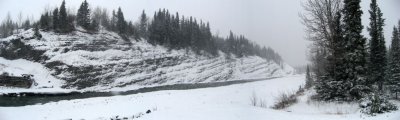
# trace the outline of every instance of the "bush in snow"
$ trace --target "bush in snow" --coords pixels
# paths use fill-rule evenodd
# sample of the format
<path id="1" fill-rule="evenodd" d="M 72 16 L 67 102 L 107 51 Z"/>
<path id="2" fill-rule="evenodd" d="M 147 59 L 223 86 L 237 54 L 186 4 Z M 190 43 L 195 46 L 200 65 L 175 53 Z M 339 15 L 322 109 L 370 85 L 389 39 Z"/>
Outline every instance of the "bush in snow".
<path id="1" fill-rule="evenodd" d="M 298 101 L 297 96 L 295 93 L 282 93 L 278 96 L 277 101 L 273 107 L 271 108 L 276 109 L 282 109 L 286 108 L 295 103 Z"/>
<path id="2" fill-rule="evenodd" d="M 271 108 L 276 109 L 283 109 L 288 107 L 293 104 L 298 102 L 298 101 L 297 97 L 303 95 L 304 95 L 305 89 L 304 87 L 300 86 L 299 85 L 299 89 L 295 92 L 287 93 L 282 93 L 278 96 L 277 101 L 273 107 Z"/>
<path id="3" fill-rule="evenodd" d="M 363 98 L 360 104 L 361 109 L 362 108 L 361 112 L 366 114 L 374 116 L 374 115 L 387 112 L 393 111 L 398 109 L 397 106 L 392 103 L 389 102 L 385 97 L 378 94 L 373 94 L 367 97 L 368 98 Z"/>

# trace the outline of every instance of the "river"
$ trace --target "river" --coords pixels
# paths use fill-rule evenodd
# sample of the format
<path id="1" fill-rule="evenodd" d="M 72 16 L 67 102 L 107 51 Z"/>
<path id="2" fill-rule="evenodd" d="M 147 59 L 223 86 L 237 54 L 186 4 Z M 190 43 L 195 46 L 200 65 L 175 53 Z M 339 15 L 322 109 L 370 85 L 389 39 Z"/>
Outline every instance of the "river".
<path id="1" fill-rule="evenodd" d="M 182 84 L 167 85 L 161 86 L 141 88 L 139 89 L 120 92 L 81 92 L 59 93 L 12 93 L 0 96 L 0 107 L 13 107 L 24 106 L 29 105 L 42 104 L 64 100 L 82 99 L 96 97 L 105 97 L 121 95 L 128 95 L 140 93 L 144 93 L 165 90 L 183 90 L 203 88 L 217 87 L 231 85 L 235 84 L 239 84 L 258 81 L 269 80 L 277 77 L 272 78 L 254 79 L 240 80 L 221 82 L 204 83 Z"/>

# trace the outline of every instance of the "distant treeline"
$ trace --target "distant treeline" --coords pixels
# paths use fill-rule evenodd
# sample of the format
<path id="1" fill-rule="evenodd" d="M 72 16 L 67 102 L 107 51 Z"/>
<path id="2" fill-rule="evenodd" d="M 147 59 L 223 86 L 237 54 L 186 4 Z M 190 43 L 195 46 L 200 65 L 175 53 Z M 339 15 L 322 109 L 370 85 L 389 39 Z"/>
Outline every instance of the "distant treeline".
<path id="1" fill-rule="evenodd" d="M 22 25 L 12 21 L 10 17 L 6 18 L 0 26 L 0 31 L 1 37 L 6 37 L 15 33 L 17 29 L 23 28 L 28 29 L 32 27 L 44 31 L 52 31 L 63 34 L 75 31 L 78 26 L 90 33 L 96 33 L 99 29 L 104 29 L 118 33 L 123 39 L 133 38 L 137 40 L 142 39 L 146 40 L 153 45 L 161 45 L 171 49 L 187 49 L 185 50 L 191 49 L 197 54 L 216 56 L 218 56 L 218 50 L 227 53 L 231 53 L 239 57 L 255 55 L 259 56 L 268 60 L 271 60 L 279 64 L 283 61 L 279 54 L 269 47 L 262 46 L 250 41 L 242 35 L 235 35 L 232 31 L 226 39 L 212 34 L 211 32 L 209 23 L 198 20 L 190 15 L 190 17 L 180 16 L 178 12 L 171 14 L 167 9 L 160 9 L 155 12 L 152 19 L 149 18 L 144 11 L 135 23 L 134 22 L 125 20 L 123 12 L 119 7 L 117 11 L 112 10 L 111 16 L 106 8 L 97 7 L 93 10 L 89 9 L 89 5 L 86 0 L 82 2 L 82 3 L 76 14 L 67 12 L 73 10 L 66 10 L 65 1 L 63 1 L 60 7 L 57 7 L 52 10 L 46 10 L 43 12 L 39 21 L 34 22 L 28 19 Z"/>

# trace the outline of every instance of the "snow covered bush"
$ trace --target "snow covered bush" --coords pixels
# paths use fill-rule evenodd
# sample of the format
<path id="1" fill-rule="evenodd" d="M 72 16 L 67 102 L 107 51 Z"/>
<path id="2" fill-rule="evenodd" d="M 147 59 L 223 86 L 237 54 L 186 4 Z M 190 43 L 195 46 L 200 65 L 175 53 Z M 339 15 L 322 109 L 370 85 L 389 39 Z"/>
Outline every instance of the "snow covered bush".
<path id="1" fill-rule="evenodd" d="M 393 111 L 398 109 L 397 106 L 392 103 L 391 103 L 383 96 L 376 94 L 372 94 L 366 98 L 363 98 L 360 104 L 361 109 L 362 108 L 361 112 L 366 114 L 374 116 L 374 115 L 387 112 Z"/>
<path id="2" fill-rule="evenodd" d="M 271 107 L 274 109 L 282 109 L 286 108 L 295 103 L 298 101 L 297 96 L 295 93 L 286 93 L 284 92 L 282 93 L 278 96 L 277 101 L 274 106 Z"/>

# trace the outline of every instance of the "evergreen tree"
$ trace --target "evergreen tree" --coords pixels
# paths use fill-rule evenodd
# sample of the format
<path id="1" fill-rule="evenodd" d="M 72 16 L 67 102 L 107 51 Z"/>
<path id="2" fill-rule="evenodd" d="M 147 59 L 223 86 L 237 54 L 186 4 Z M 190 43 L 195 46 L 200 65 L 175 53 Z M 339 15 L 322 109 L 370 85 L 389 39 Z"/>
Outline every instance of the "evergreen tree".
<path id="1" fill-rule="evenodd" d="M 68 25 L 69 21 L 68 23 L 67 13 L 65 5 L 65 0 L 63 0 L 63 1 L 60 7 L 59 16 L 59 25 L 60 23 L 59 27 L 61 32 L 67 32 L 68 30 Z"/>
<path id="2" fill-rule="evenodd" d="M 148 18 L 144 10 L 143 10 L 141 15 L 139 19 L 140 20 L 139 27 L 139 33 L 140 37 L 147 39 L 148 37 L 147 28 L 148 30 Z"/>
<path id="3" fill-rule="evenodd" d="M 234 46 L 235 41 L 235 37 L 232 32 L 231 30 L 228 38 L 227 40 L 228 50 L 228 51 L 235 54 L 237 52 L 233 52 L 235 51 L 235 44 Z M 266 51 L 266 50 L 265 46 L 263 49 Z"/>
<path id="4" fill-rule="evenodd" d="M 59 21 L 58 7 L 57 9 L 56 7 L 53 11 L 53 28 L 56 32 L 58 30 L 59 26 L 60 19 Z"/>
<path id="5" fill-rule="evenodd" d="M 150 35 L 149 36 L 149 43 L 154 45 L 157 44 L 163 45 L 164 40 L 165 36 L 165 30 L 164 32 L 165 22 L 165 9 L 163 13 L 160 8 L 158 12 L 155 12 L 154 17 L 151 23 L 149 31 Z"/>
<path id="6" fill-rule="evenodd" d="M 370 73 L 369 74 L 369 78 L 367 83 L 369 86 L 374 85 L 378 85 L 380 90 L 382 89 L 385 75 L 386 61 L 386 50 L 384 37 L 383 33 L 384 19 L 382 18 L 382 14 L 379 7 L 378 6 L 376 0 L 372 0 L 370 6 L 370 11 L 369 9 L 370 17 L 370 27 L 368 28 L 369 34 L 371 37 L 369 44 L 370 42 L 370 47 L 369 65 L 368 65 Z"/>
<path id="7" fill-rule="evenodd" d="M 187 26 L 188 25 L 187 29 L 188 31 L 188 36 L 189 40 L 188 38 L 188 44 L 190 48 L 191 46 L 192 50 L 194 45 L 195 47 L 195 34 L 194 25 L 194 21 L 192 16 L 190 16 L 188 22 Z"/>
<path id="8" fill-rule="evenodd" d="M 306 72 L 306 81 L 305 88 L 307 89 L 312 87 L 313 83 L 313 82 L 310 71 L 309 66 L 310 65 L 307 65 Z"/>
<path id="9" fill-rule="evenodd" d="M 345 61 L 346 69 L 347 73 L 345 78 L 348 78 L 344 82 L 342 87 L 350 92 L 344 96 L 346 96 L 345 100 L 357 100 L 363 97 L 370 89 L 366 86 L 366 58 L 367 54 L 365 45 L 367 40 L 361 35 L 363 27 L 361 21 L 361 17 L 362 13 L 360 5 L 361 0 L 344 0 L 343 16 L 344 27 L 343 25 L 344 33 L 344 40 L 346 40 L 348 44 L 345 46 L 347 53 L 345 56 Z"/>
<path id="10" fill-rule="evenodd" d="M 83 27 L 83 28 L 87 29 L 89 28 L 91 24 L 90 21 L 91 23 L 90 18 L 90 12 L 89 5 L 86 0 L 83 2 L 82 3 L 79 9 L 78 10 L 77 16 L 76 20 L 78 25 Z"/>
<path id="11" fill-rule="evenodd" d="M 29 19 L 25 20 L 25 22 L 23 24 L 24 31 L 25 30 L 29 30 L 27 29 L 31 28 L 31 23 Z"/>
<path id="12" fill-rule="evenodd" d="M 315 84 L 315 88 L 321 100 L 344 100 L 344 98 L 346 98 L 345 94 L 347 93 L 348 89 L 342 89 L 341 85 L 345 85 L 348 86 L 348 84 L 343 84 L 347 74 L 345 71 L 346 67 L 344 64 L 344 57 L 346 53 L 345 48 L 346 43 L 343 39 L 343 34 L 341 22 L 341 15 L 338 11 L 334 17 L 335 19 L 332 25 L 333 30 L 332 31 L 332 39 L 327 41 L 327 49 L 330 54 L 327 57 L 327 64 L 325 69 L 326 71 L 324 75 L 319 79 L 318 78 Z"/>
<path id="13" fill-rule="evenodd" d="M 89 30 L 94 31 L 98 31 L 99 27 L 99 21 L 98 23 L 96 19 L 93 19 L 90 25 Z"/>
<path id="14" fill-rule="evenodd" d="M 116 23 L 117 30 L 119 34 L 125 34 L 126 32 L 126 24 L 127 24 L 124 18 L 123 12 L 122 12 L 121 8 L 118 8 L 117 17 L 117 25 Z"/>
<path id="15" fill-rule="evenodd" d="M 207 41 L 206 40 L 206 45 L 207 43 L 209 44 L 205 46 L 207 47 L 207 51 L 213 55 L 216 56 L 218 55 L 217 47 L 216 46 L 212 35 L 209 23 L 207 22 L 206 26 L 205 30 L 206 29 L 205 37 Z"/>
<path id="16" fill-rule="evenodd" d="M 148 31 L 149 37 L 148 42 L 153 45 L 161 45 L 165 46 L 169 49 L 185 49 L 188 53 L 189 49 L 193 50 L 197 54 L 209 53 L 207 55 L 218 56 L 218 49 L 226 53 L 231 53 L 236 55 L 240 57 L 242 56 L 255 55 L 262 56 L 264 59 L 271 60 L 281 65 L 282 58 L 270 48 L 266 48 L 262 49 L 257 44 L 251 43 L 248 39 L 241 35 L 239 37 L 232 32 L 230 32 L 230 35 L 225 39 L 219 37 L 213 36 L 211 32 L 209 23 L 205 23 L 201 19 L 199 23 L 195 18 L 191 17 L 185 19 L 184 15 L 181 18 L 177 12 L 176 15 L 171 15 L 168 10 L 160 9 L 154 13 L 154 16 L 152 20 L 148 25 Z M 138 27 L 140 30 L 140 22 Z"/>
<path id="17" fill-rule="evenodd" d="M 177 12 L 175 17 L 173 14 L 170 22 L 171 26 L 170 42 L 172 50 L 173 49 L 179 49 L 179 43 L 180 39 L 179 35 L 180 31 L 179 16 L 179 15 Z"/>
<path id="18" fill-rule="evenodd" d="M 135 30 L 132 22 L 130 20 L 127 24 L 126 29 L 126 34 L 130 36 L 134 36 L 135 34 Z"/>
<path id="19" fill-rule="evenodd" d="M 342 20 L 340 11 L 339 13 L 338 11 L 336 14 L 334 25 L 335 25 L 334 29 L 333 38 L 333 52 L 332 50 L 333 56 L 333 61 L 327 60 L 335 67 L 331 68 L 333 73 L 331 74 L 334 81 L 330 81 L 332 82 L 329 87 L 330 88 L 335 88 L 329 92 L 332 92 L 337 91 L 336 94 L 337 96 L 346 97 L 342 95 L 346 95 L 348 89 L 343 89 L 340 87 L 342 83 L 348 83 L 344 85 L 349 87 L 349 82 L 343 81 L 346 80 L 347 75 L 346 70 L 347 66 L 345 64 L 345 57 L 347 53 L 346 50 L 346 42 L 344 39 L 341 20 Z"/>
<path id="20" fill-rule="evenodd" d="M 390 49 L 390 53 L 388 69 L 388 77 L 387 86 L 390 92 L 395 93 L 396 98 L 398 98 L 398 94 L 400 91 L 400 37 L 398 29 L 395 27 L 394 26 L 393 32 L 392 41 Z"/>
<path id="21" fill-rule="evenodd" d="M 149 38 L 148 42 L 153 45 L 157 44 L 156 43 L 156 39 L 158 39 L 158 35 L 156 31 L 157 31 L 157 25 L 158 27 L 157 20 L 157 13 L 155 12 L 153 17 L 153 21 L 152 19 L 150 26 L 149 24 Z"/>
<path id="22" fill-rule="evenodd" d="M 50 17 L 48 12 L 45 12 L 45 13 L 41 15 L 40 22 L 40 28 L 47 31 L 48 30 L 51 28 L 50 25 Z"/>
<path id="23" fill-rule="evenodd" d="M 43 37 L 42 36 L 40 33 L 38 25 L 36 24 L 37 25 L 33 25 L 35 26 L 34 29 L 34 36 L 35 36 L 37 40 L 39 40 Z"/>
<path id="24" fill-rule="evenodd" d="M 129 21 L 127 27 L 126 31 L 127 35 L 132 36 L 133 36 L 135 40 L 140 39 L 139 31 L 137 29 L 133 24 L 132 21 Z"/>
<path id="25" fill-rule="evenodd" d="M 115 12 L 115 10 L 113 10 L 112 13 L 110 23 L 110 30 L 112 31 L 116 31 L 116 30 L 117 16 Z"/>

